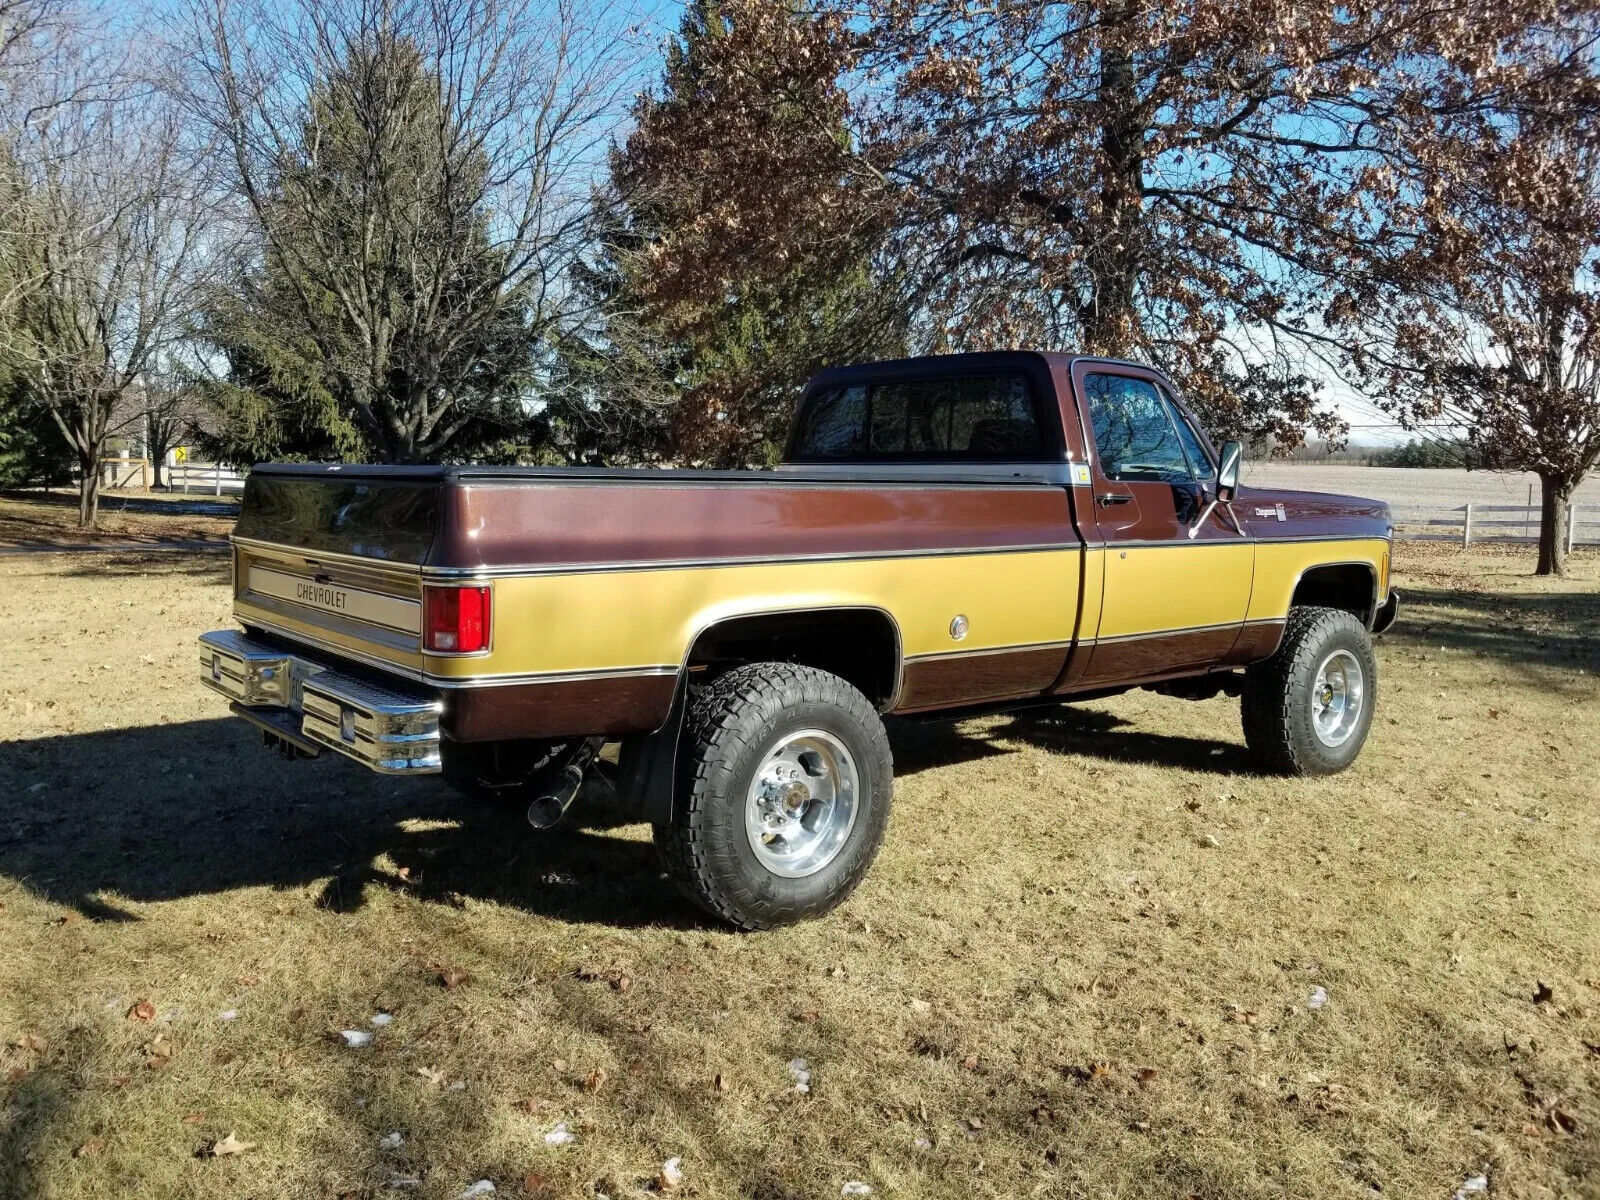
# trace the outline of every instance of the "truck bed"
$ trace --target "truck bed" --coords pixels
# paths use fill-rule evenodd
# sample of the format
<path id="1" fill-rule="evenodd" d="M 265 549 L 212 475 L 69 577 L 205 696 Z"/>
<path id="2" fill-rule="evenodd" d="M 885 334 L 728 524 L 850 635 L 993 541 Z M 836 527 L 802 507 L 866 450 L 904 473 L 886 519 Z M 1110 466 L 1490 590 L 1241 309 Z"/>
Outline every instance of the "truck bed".
<path id="1" fill-rule="evenodd" d="M 898 669 L 882 705 L 907 710 L 1041 692 L 1059 677 L 1077 631 L 1083 567 L 1069 490 L 1054 467 L 790 468 L 772 472 L 463 467 L 363 467 L 269 464 L 252 471 L 237 529 L 235 615 L 246 626 L 446 690 L 446 733 L 466 739 L 638 732 L 660 724 L 698 636 L 723 621 L 799 611 L 874 613 L 892 626 Z M 455 657 L 423 653 L 416 626 L 422 590 L 446 584 L 477 583 L 493 587 L 494 640 L 485 654 Z"/>

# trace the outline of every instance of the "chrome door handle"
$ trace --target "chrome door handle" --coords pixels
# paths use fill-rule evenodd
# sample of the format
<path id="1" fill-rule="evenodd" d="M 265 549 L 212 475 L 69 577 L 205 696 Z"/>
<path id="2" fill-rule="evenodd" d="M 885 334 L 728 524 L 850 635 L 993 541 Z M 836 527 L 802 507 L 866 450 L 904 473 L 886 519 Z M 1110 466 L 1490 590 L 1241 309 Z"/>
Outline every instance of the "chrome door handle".
<path id="1" fill-rule="evenodd" d="M 1103 507 L 1124 504 L 1131 502 L 1133 498 L 1131 494 L 1125 493 L 1103 493 L 1096 496 L 1097 502 Z"/>

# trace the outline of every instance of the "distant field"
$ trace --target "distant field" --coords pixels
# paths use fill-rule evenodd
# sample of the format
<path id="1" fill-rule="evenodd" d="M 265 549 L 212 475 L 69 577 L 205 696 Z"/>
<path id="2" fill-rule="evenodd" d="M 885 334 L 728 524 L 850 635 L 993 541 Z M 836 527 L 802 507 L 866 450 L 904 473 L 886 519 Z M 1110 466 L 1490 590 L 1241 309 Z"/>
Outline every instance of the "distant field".
<path id="1" fill-rule="evenodd" d="M 1539 503 L 1538 479 L 1534 474 L 1446 469 L 1391 468 L 1299 462 L 1245 462 L 1242 481 L 1250 485 L 1326 491 L 1366 496 L 1386 501 L 1394 506 L 1453 507 L 1468 503 L 1492 505 L 1527 505 L 1531 484 L 1534 505 Z M 1600 505 L 1600 478 L 1591 477 L 1579 490 L 1574 501 L 1580 505 Z"/>

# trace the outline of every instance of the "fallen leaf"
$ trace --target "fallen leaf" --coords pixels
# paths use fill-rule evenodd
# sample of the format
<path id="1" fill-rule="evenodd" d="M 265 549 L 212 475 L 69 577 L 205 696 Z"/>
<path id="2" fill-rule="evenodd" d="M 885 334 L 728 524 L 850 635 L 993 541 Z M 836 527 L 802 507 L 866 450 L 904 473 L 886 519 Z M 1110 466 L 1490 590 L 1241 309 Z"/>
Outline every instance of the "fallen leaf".
<path id="1" fill-rule="evenodd" d="M 604 1085 L 607 1079 L 607 1074 L 603 1068 L 595 1068 L 585 1078 L 583 1084 L 584 1090 L 591 1093 L 598 1092 Z"/>
<path id="2" fill-rule="evenodd" d="M 43 1052 L 46 1048 L 47 1043 L 43 1037 L 34 1033 L 23 1033 L 18 1036 L 13 1043 L 16 1048 L 38 1052 Z"/>
<path id="3" fill-rule="evenodd" d="M 440 968 L 438 972 L 438 982 L 447 990 L 453 990 L 469 980 L 469 973 L 463 968 L 452 966 Z"/>
<path id="4" fill-rule="evenodd" d="M 522 1178 L 522 1189 L 531 1197 L 540 1198 L 556 1195 L 556 1189 L 552 1180 L 545 1176 L 536 1172 L 529 1172 Z"/>
<path id="5" fill-rule="evenodd" d="M 245 987 L 253 987 L 259 982 L 258 977 L 253 975 L 237 975 L 235 981 L 238 986 Z"/>
<path id="6" fill-rule="evenodd" d="M 816 1009 L 802 1009 L 793 1014 L 793 1020 L 800 1023 L 814 1023 L 820 1019 L 820 1012 Z"/>
<path id="7" fill-rule="evenodd" d="M 565 1059 L 557 1058 L 552 1060 L 551 1065 L 554 1070 L 558 1072 L 565 1072 L 568 1068 L 568 1064 Z"/>
<path id="8" fill-rule="evenodd" d="M 147 1069 L 159 1069 L 167 1065 L 175 1054 L 176 1045 L 166 1039 L 165 1035 L 159 1034 L 153 1040 L 144 1044 L 141 1050 L 146 1056 L 145 1065 Z"/>
<path id="9" fill-rule="evenodd" d="M 841 966 L 835 965 L 828 970 L 829 977 L 842 980 L 846 978 L 846 970 Z"/>
<path id="10" fill-rule="evenodd" d="M 444 1072 L 430 1066 L 421 1066 L 416 1069 L 416 1074 L 422 1077 L 435 1086 L 443 1086 L 446 1080 L 446 1076 Z"/>
<path id="11" fill-rule="evenodd" d="M 202 1158 L 224 1157 L 242 1154 L 255 1148 L 255 1144 L 240 1142 L 231 1130 L 223 1139 L 204 1141 L 196 1151 L 195 1156 Z"/>
<path id="12" fill-rule="evenodd" d="M 204 1112 L 191 1112 L 182 1118 L 183 1123 L 193 1124 L 197 1125 L 204 1122 L 205 1116 Z"/>
<path id="13" fill-rule="evenodd" d="M 117 1074 L 109 1077 L 108 1082 L 111 1087 L 119 1089 L 127 1086 L 131 1079 L 131 1076 L 124 1074 Z"/>
<path id="14" fill-rule="evenodd" d="M 913 1012 L 919 1015 L 927 1015 L 931 1010 L 931 1005 L 928 1001 L 921 999 L 913 999 L 910 1003 L 910 1007 Z"/>
<path id="15" fill-rule="evenodd" d="M 73 1158 L 82 1158 L 97 1152 L 104 1147 L 104 1139 L 100 1137 L 94 1137 L 75 1148 L 71 1153 Z"/>
<path id="16" fill-rule="evenodd" d="M 726 1092 L 730 1090 L 731 1086 L 730 1082 L 725 1075 L 720 1073 L 715 1076 L 714 1083 L 715 1090 L 719 1092 Z"/>
<path id="17" fill-rule="evenodd" d="M 1089 1081 L 1094 1082 L 1109 1078 L 1113 1072 L 1108 1062 L 1097 1062 L 1091 1064 L 1087 1070 L 1086 1076 Z"/>
<path id="18" fill-rule="evenodd" d="M 1150 1067 L 1140 1068 L 1135 1077 L 1139 1086 L 1143 1088 L 1147 1088 L 1154 1085 L 1158 1077 L 1158 1070 Z"/>
<path id="19" fill-rule="evenodd" d="M 962 1064 L 963 1069 L 973 1072 L 977 1071 L 980 1065 L 980 1061 L 977 1055 L 973 1054 L 963 1059 Z"/>
<path id="20" fill-rule="evenodd" d="M 985 1129 L 985 1123 L 981 1117 L 974 1116 L 966 1119 L 964 1123 L 969 1130 L 975 1132 Z"/>
<path id="21" fill-rule="evenodd" d="M 797 1093 L 809 1094 L 811 1090 L 811 1075 L 806 1058 L 796 1058 L 788 1063 L 788 1070 L 794 1082 L 794 1089 Z"/>
<path id="22" fill-rule="evenodd" d="M 1547 1121 L 1552 1129 L 1569 1134 L 1577 1133 L 1578 1124 L 1575 1118 L 1566 1110 L 1558 1106 L 1552 1105 L 1547 1111 Z"/>
<path id="23" fill-rule="evenodd" d="M 1220 848 L 1221 843 L 1214 834 L 1208 833 L 1198 839 L 1198 843 L 1201 847 L 1208 848 Z"/>
<path id="24" fill-rule="evenodd" d="M 127 1012 L 128 1019 L 144 1022 L 149 1022 L 155 1018 L 157 1010 L 153 1003 L 148 999 L 143 999 L 134 1004 Z"/>
<path id="25" fill-rule="evenodd" d="M 1259 1014 L 1255 1011 L 1242 1009 L 1235 1006 L 1228 1011 L 1227 1018 L 1231 1022 L 1250 1025 L 1254 1025 L 1258 1022 Z"/>
<path id="26" fill-rule="evenodd" d="M 620 992 L 626 992 L 631 989 L 632 983 L 631 977 L 625 973 L 620 973 L 610 980 L 610 984 L 613 989 Z"/>
<path id="27" fill-rule="evenodd" d="M 1532 998 L 1534 1004 L 1539 1005 L 1553 1002 L 1553 986 L 1541 980 L 1536 982 L 1536 989 Z"/>
<path id="28" fill-rule="evenodd" d="M 663 1192 L 669 1192 L 677 1190 L 683 1182 L 683 1176 L 680 1157 L 673 1157 L 664 1161 L 656 1178 L 656 1187 Z"/>

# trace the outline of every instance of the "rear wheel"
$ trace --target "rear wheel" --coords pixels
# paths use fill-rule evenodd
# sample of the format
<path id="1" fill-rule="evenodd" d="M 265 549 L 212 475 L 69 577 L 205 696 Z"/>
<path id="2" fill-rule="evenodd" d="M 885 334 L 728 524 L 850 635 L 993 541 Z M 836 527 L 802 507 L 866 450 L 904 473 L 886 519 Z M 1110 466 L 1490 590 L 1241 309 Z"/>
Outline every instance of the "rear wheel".
<path id="1" fill-rule="evenodd" d="M 1280 648 L 1271 658 L 1248 668 L 1242 700 L 1242 718 L 1247 745 L 1260 766 L 1275 773 L 1301 775 L 1329 774 L 1345 769 L 1359 754 L 1370 727 L 1377 693 L 1376 664 L 1367 627 L 1351 613 L 1332 608 L 1305 607 L 1291 609 Z"/>
<path id="2" fill-rule="evenodd" d="M 787 663 L 757 663 L 732 670 L 692 697 L 686 718 L 672 821 L 655 826 L 655 840 L 668 874 L 687 895 L 712 914 L 746 929 L 763 929 L 819 915 L 839 904 L 861 880 L 876 854 L 887 824 L 892 790 L 892 758 L 882 722 L 869 701 L 846 681 L 823 671 Z"/>

